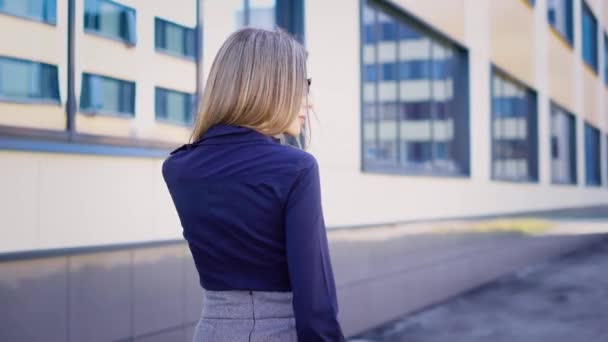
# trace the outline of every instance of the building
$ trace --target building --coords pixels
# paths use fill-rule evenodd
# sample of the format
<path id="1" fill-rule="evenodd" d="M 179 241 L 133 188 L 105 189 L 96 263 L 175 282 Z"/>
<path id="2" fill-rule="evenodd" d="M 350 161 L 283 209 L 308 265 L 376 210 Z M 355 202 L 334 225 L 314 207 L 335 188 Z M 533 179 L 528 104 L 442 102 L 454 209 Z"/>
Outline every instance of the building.
<path id="1" fill-rule="evenodd" d="M 197 286 L 177 217 L 159 172 L 167 151 L 188 140 L 197 98 L 216 51 L 231 32 L 242 26 L 284 27 L 305 44 L 309 53 L 309 70 L 318 121 L 313 119 L 311 149 L 321 165 L 324 207 L 328 229 L 451 217 L 465 217 L 608 204 L 608 99 L 608 3 L 601 0 L 390 0 L 147 0 L 0 0 L 0 193 L 0 295 L 8 304 L 0 324 L 0 340 L 34 340 L 45 335 L 60 340 L 107 340 L 161 336 L 187 339 L 198 316 Z M 25 329 L 18 322 L 42 321 L 38 329 Z M 106 279 L 111 279 L 112 291 L 104 290 Z M 96 331 L 93 325 L 113 328 Z"/>

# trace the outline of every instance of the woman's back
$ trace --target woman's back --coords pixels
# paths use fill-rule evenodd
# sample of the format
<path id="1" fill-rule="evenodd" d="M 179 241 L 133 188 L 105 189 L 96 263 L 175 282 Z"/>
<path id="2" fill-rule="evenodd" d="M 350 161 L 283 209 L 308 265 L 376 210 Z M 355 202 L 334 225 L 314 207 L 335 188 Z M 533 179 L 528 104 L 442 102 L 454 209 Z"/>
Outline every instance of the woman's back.
<path id="1" fill-rule="evenodd" d="M 291 290 L 287 272 L 283 207 L 289 187 L 296 177 L 300 164 L 309 158 L 306 152 L 274 142 L 271 138 L 244 127 L 219 125 L 209 130 L 202 141 L 178 151 L 164 162 L 163 173 L 175 203 L 182 224 L 184 237 L 189 243 L 204 288 L 211 290 L 242 289 L 284 291 Z"/>
<path id="2" fill-rule="evenodd" d="M 207 291 L 242 291 L 283 292 L 290 297 L 293 293 L 293 308 L 298 336 L 301 341 L 341 341 L 343 337 L 337 318 L 338 308 L 322 210 L 317 161 L 311 154 L 293 147 L 279 144 L 275 139 L 250 128 L 235 125 L 217 124 L 208 129 L 202 138 L 193 144 L 187 144 L 174 151 L 163 165 L 163 174 L 177 210 L 183 229 L 183 234 L 189 245 L 200 277 L 201 286 Z"/>

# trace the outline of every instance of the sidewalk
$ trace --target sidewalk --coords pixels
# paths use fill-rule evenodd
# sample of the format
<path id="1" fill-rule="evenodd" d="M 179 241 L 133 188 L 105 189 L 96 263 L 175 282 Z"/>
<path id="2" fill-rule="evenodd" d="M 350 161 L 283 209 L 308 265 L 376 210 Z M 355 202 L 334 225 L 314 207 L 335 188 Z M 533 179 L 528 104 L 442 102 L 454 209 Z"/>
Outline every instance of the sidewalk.
<path id="1" fill-rule="evenodd" d="M 572 341 L 597 342 L 608 341 L 608 235 L 590 246 L 548 262 L 527 267 L 515 273 L 429 309 L 406 317 L 353 338 L 352 342 L 374 341 L 441 342 L 478 342 L 482 341 L 503 342 L 568 342 Z"/>

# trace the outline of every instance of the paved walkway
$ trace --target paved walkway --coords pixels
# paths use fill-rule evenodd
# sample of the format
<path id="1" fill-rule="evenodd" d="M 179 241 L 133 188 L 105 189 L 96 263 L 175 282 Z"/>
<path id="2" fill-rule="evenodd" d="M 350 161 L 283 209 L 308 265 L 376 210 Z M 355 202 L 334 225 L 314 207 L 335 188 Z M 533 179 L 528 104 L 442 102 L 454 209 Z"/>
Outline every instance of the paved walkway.
<path id="1" fill-rule="evenodd" d="M 365 333 L 348 341 L 431 342 L 478 342 L 482 341 L 501 342 L 608 342 L 608 236 L 592 246 L 543 264 L 531 266 L 442 304 Z"/>

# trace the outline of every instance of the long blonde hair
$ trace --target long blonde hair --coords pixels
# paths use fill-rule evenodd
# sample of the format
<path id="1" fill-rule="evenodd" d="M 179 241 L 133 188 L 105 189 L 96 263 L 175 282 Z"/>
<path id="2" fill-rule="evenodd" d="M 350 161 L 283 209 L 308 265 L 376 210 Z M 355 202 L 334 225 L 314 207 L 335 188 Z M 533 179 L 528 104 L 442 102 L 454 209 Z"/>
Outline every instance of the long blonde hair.
<path id="1" fill-rule="evenodd" d="M 206 83 L 201 105 L 195 122 L 190 141 L 199 140 L 210 127 L 216 124 L 229 124 L 248 127 L 272 136 L 281 134 L 297 116 L 302 103 L 303 95 L 307 94 L 306 63 L 307 53 L 304 47 L 286 32 L 280 29 L 272 31 L 253 28 L 244 28 L 231 34 L 220 48 L 212 64 Z"/>

